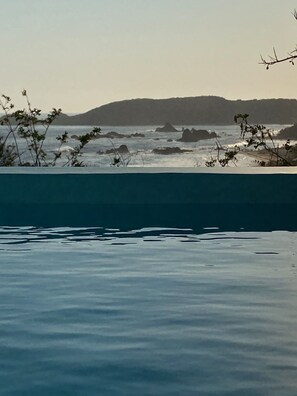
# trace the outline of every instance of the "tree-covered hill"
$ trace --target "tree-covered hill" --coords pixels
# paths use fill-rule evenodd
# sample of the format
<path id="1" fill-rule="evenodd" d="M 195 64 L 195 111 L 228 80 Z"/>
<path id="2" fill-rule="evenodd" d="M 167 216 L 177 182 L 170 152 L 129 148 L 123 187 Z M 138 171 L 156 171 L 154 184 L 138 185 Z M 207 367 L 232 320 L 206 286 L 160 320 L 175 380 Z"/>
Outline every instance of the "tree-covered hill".
<path id="1" fill-rule="evenodd" d="M 162 125 L 169 122 L 175 125 L 197 125 L 210 124 L 214 125 L 229 124 L 233 124 L 234 115 L 239 113 L 250 114 L 250 122 L 268 124 L 292 124 L 297 122 L 297 100 L 293 99 L 273 99 L 251 100 L 228 100 L 221 97 L 213 96 L 200 96 L 198 97 L 162 99 L 137 99 L 120 101 L 107 104 L 91 110 L 85 113 L 73 116 L 61 115 L 55 124 L 64 125 L 112 125 L 116 126 L 133 125 Z"/>

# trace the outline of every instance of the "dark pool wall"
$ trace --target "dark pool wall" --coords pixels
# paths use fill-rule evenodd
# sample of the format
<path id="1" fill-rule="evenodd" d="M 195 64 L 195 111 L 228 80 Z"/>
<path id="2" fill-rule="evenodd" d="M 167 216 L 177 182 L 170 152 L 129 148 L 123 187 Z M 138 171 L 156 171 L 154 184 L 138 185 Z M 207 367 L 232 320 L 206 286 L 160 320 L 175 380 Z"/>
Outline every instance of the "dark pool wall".
<path id="1" fill-rule="evenodd" d="M 171 227 L 199 229 L 206 227 L 219 227 L 226 230 L 237 230 L 241 228 L 248 230 L 297 230 L 297 172 L 276 169 L 262 170 L 193 170 L 179 169 L 169 170 L 159 169 L 95 170 L 91 168 L 66 170 L 58 169 L 53 170 L 45 169 L 0 169 L 0 226 L 18 226 L 27 225 L 47 227 L 59 226 L 108 227 L 126 229 L 149 227 Z"/>

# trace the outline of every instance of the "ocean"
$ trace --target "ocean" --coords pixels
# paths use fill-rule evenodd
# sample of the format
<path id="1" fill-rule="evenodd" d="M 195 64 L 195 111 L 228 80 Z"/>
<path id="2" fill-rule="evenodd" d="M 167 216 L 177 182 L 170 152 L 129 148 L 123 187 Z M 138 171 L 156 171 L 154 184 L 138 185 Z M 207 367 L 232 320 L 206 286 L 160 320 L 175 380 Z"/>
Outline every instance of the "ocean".
<path id="1" fill-rule="evenodd" d="M 189 143 L 176 141 L 182 137 L 182 126 L 174 126 L 180 131 L 167 133 L 163 132 L 155 132 L 157 126 L 127 126 L 123 127 L 103 126 L 101 129 L 101 136 L 109 132 L 115 132 L 124 136 L 120 138 L 98 138 L 89 143 L 85 148 L 81 159 L 86 166 L 92 166 L 109 167 L 113 165 L 114 154 L 113 150 L 118 148 L 122 145 L 126 145 L 130 153 L 122 154 L 123 164 L 136 167 L 188 167 L 205 166 L 205 162 L 216 156 L 216 139 L 201 140 L 195 143 Z M 44 147 L 50 154 L 59 147 L 59 143 L 55 137 L 67 131 L 70 137 L 69 141 L 65 147 L 64 158 L 67 153 L 67 149 L 75 147 L 78 142 L 72 137 L 78 136 L 92 130 L 91 126 L 52 126 L 49 131 L 47 141 Z M 240 138 L 240 128 L 236 125 L 192 125 L 185 128 L 204 129 L 211 132 L 214 131 L 219 136 L 218 141 L 225 147 L 231 147 L 236 144 L 242 145 L 243 141 Z M 256 164 L 254 159 L 242 153 L 238 157 L 238 163 L 229 165 L 233 166 L 255 166 Z M 184 151 L 172 154 L 157 154 L 152 151 L 155 149 L 168 147 L 173 148 L 177 147 Z M 288 125 L 268 125 L 275 133 Z M 4 128 L 0 127 L 0 133 L 4 135 Z M 137 137 L 129 135 L 139 134 L 143 136 Z M 108 150 L 113 152 L 105 154 Z M 60 166 L 65 161 L 61 161 Z"/>

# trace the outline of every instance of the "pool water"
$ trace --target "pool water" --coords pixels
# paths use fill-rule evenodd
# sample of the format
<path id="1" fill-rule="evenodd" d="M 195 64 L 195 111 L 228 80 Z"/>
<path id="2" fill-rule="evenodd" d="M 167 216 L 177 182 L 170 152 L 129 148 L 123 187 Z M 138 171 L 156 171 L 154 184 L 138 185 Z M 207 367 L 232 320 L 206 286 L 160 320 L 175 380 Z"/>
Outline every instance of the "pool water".
<path id="1" fill-rule="evenodd" d="M 212 228 L 199 235 L 190 230 L 166 229 L 146 229 L 131 231 L 100 229 L 38 229 L 29 227 L 2 228 L 0 235 L 0 395 L 24 396 L 71 395 L 183 396 L 192 395 L 297 395 L 297 389 L 297 308 L 296 232 L 223 232 Z"/>

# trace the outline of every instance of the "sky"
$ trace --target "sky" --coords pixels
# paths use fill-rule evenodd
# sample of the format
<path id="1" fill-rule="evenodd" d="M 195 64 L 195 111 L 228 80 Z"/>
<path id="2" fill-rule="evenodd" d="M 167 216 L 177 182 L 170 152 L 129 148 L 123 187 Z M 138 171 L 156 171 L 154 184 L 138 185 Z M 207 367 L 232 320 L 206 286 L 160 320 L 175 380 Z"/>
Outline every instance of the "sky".
<path id="1" fill-rule="evenodd" d="M 268 58 L 274 46 L 281 57 L 294 49 L 297 43 L 297 23 L 292 14 L 297 5 L 297 0 L 79 0 L 0 0 L 1 17 L 0 32 L 1 36 L 0 93 L 11 96 L 17 106 L 23 106 L 22 90 L 26 89 L 33 105 L 47 111 L 54 107 L 61 107 L 64 112 L 72 113 L 83 112 L 107 103 L 131 98 L 158 98 L 215 95 L 230 99 L 297 98 L 297 65 L 279 64 L 266 71 L 264 66 L 259 64 L 261 55 Z"/>

